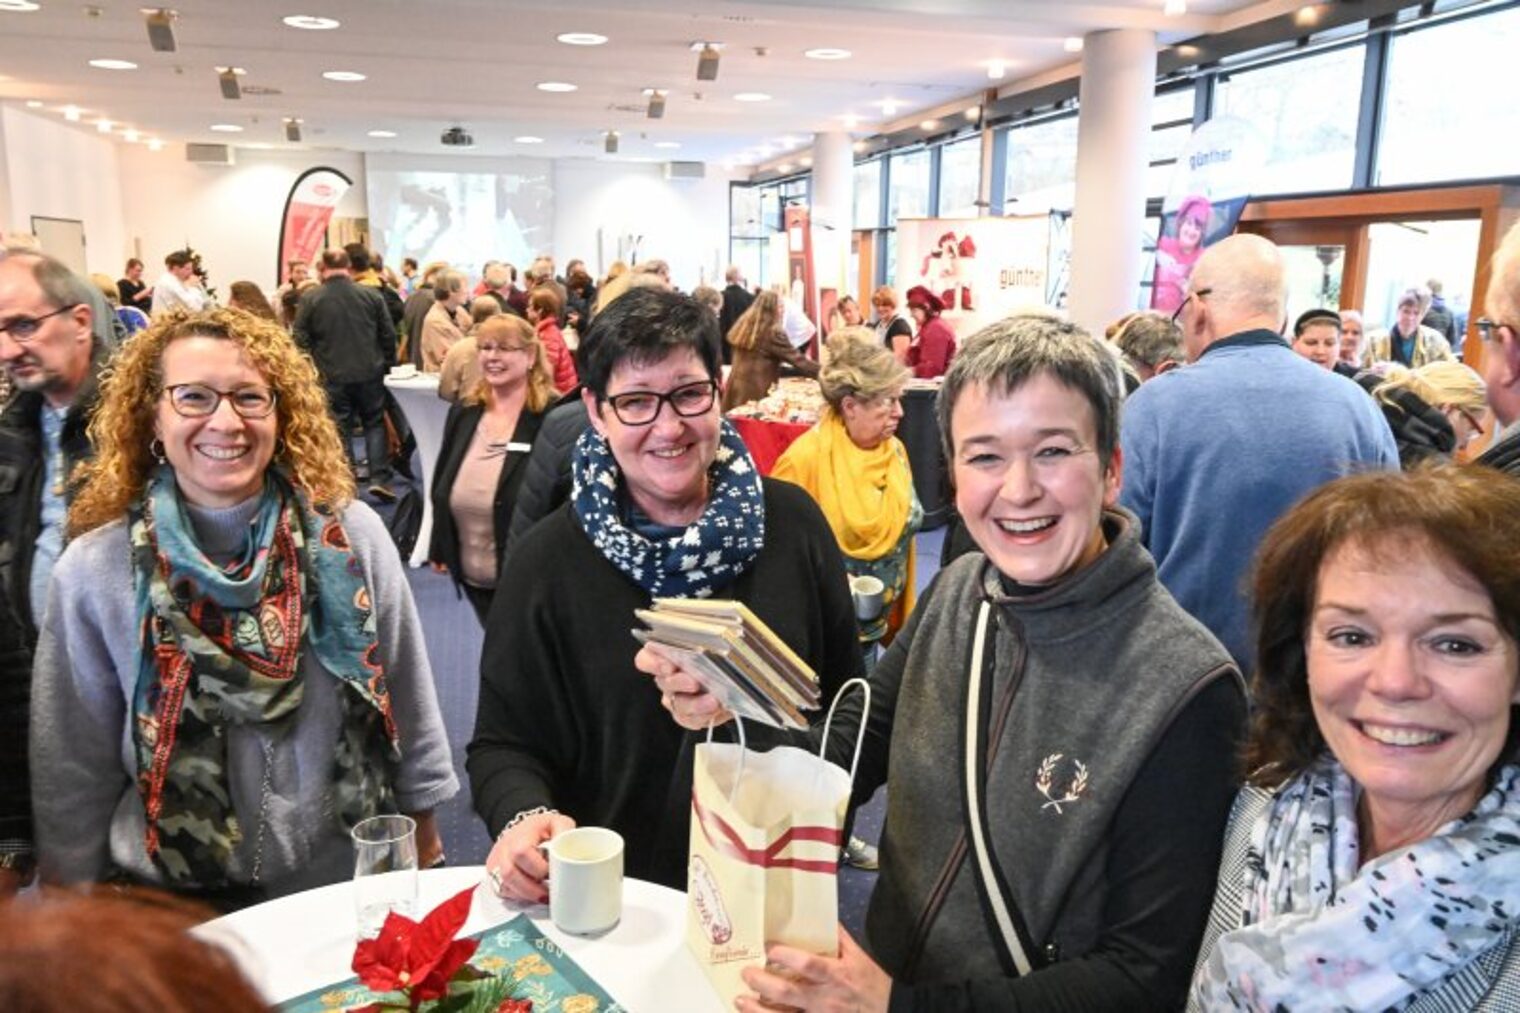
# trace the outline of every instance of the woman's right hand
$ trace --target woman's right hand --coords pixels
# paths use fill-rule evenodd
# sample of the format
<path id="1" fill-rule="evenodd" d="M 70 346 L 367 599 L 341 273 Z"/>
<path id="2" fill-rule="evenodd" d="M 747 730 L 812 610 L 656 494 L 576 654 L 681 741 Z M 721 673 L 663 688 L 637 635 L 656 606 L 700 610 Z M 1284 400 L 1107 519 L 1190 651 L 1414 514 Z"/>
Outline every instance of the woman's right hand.
<path id="1" fill-rule="evenodd" d="M 657 647 L 646 643 L 635 656 L 634 663 L 637 669 L 651 675 L 662 694 L 662 704 L 678 724 L 689 730 L 698 731 L 705 730 L 711 725 L 721 725 L 731 719 L 732 715 L 696 678 L 660 652 Z"/>
<path id="2" fill-rule="evenodd" d="M 528 817 L 499 835 L 486 860 L 487 875 L 499 896 L 509 900 L 531 903 L 548 903 L 548 894 L 545 884 L 549 871 L 548 861 L 540 847 L 543 843 L 576 826 L 574 819 L 559 813 L 549 812 Z"/>

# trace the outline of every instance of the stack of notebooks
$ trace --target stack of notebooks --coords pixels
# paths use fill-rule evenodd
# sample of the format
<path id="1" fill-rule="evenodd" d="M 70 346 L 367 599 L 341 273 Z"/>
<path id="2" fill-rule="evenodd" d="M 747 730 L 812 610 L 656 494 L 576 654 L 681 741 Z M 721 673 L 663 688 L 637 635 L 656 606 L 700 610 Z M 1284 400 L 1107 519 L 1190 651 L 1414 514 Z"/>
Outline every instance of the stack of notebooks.
<path id="1" fill-rule="evenodd" d="M 817 677 L 813 670 L 752 612 L 739 602 L 707 599 L 656 599 L 651 609 L 636 610 L 636 617 L 650 628 L 633 630 L 635 637 L 696 677 L 729 711 L 742 718 L 758 721 L 775 727 L 800 730 L 808 727 L 802 711 L 818 709 L 820 697 Z"/>

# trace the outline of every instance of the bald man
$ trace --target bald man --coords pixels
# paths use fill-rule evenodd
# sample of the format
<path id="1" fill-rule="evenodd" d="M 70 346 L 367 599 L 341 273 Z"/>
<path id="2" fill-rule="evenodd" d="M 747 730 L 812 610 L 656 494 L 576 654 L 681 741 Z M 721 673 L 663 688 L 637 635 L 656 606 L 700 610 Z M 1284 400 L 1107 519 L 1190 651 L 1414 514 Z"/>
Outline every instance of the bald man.
<path id="1" fill-rule="evenodd" d="M 1247 600 L 1241 587 L 1264 531 L 1299 498 L 1326 481 L 1367 468 L 1398 468 L 1397 448 L 1387 424 L 1374 402 L 1352 381 L 1296 355 L 1284 339 L 1286 291 L 1282 258 L 1274 244 L 1255 235 L 1236 235 L 1211 247 L 1198 261 L 1178 317 L 1188 364 L 1141 386 L 1126 402 L 1120 433 L 1124 467 L 1120 502 L 1141 519 L 1143 540 L 1157 562 L 1159 577 L 1181 604 L 1218 636 L 1245 672 L 1251 670 L 1253 653 Z"/>
<path id="2" fill-rule="evenodd" d="M 1485 301 L 1485 318 L 1478 323 L 1482 345 L 1482 372 L 1487 388 L 1487 399 L 1501 428 L 1500 439 L 1479 458 L 1478 462 L 1520 477 L 1520 223 L 1507 233 L 1491 263 L 1492 278 Z"/>

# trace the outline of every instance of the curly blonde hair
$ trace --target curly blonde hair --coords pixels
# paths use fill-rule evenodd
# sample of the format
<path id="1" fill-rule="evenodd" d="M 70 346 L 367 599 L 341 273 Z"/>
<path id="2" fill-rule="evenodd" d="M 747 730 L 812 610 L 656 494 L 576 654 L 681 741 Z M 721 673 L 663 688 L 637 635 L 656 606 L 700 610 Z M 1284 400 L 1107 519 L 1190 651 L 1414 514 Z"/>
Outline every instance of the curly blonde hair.
<path id="1" fill-rule="evenodd" d="M 101 373 L 99 402 L 88 429 L 96 453 L 94 461 L 82 467 L 76 480 L 82 484 L 69 512 L 69 532 L 74 537 L 121 517 L 142 494 L 155 460 L 151 450 L 157 407 L 163 392 L 162 354 L 170 343 L 184 338 L 203 337 L 234 341 L 275 392 L 278 439 L 273 463 L 281 465 L 313 503 L 338 509 L 354 498 L 354 480 L 315 365 L 280 325 L 237 309 L 216 309 L 195 313 L 177 311 L 160 318 L 126 342 Z"/>
<path id="2" fill-rule="evenodd" d="M 1396 392 L 1407 389 L 1433 408 L 1441 409 L 1451 407 L 1481 416 L 1487 409 L 1485 381 L 1477 372 L 1464 364 L 1449 360 L 1438 360 L 1414 369 L 1397 366 L 1389 368 L 1386 379 L 1374 389 L 1373 395 L 1381 403 L 1398 407 Z"/>
<path id="3" fill-rule="evenodd" d="M 827 339 L 828 360 L 818 376 L 822 393 L 831 410 L 842 416 L 844 397 L 852 396 L 861 401 L 869 401 L 901 390 L 911 374 L 877 338 L 873 330 L 861 326 L 839 328 Z"/>
<path id="4" fill-rule="evenodd" d="M 544 347 L 533 327 L 519 316 L 500 314 L 484 320 L 474 333 L 477 344 L 487 340 L 501 342 L 514 341 L 528 349 L 533 359 L 526 378 L 527 389 L 523 406 L 532 412 L 542 412 L 555 400 L 557 393 Z M 461 404 L 472 405 L 488 404 L 492 391 L 483 376 L 476 385 L 461 397 Z"/>

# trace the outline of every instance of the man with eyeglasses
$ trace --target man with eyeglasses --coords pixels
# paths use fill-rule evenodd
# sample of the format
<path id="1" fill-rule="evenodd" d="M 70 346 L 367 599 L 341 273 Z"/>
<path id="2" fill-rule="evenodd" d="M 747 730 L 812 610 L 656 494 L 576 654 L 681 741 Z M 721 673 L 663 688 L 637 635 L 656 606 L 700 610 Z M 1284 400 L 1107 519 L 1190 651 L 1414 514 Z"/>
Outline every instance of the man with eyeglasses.
<path id="1" fill-rule="evenodd" d="M 1480 463 L 1520 477 L 1520 408 L 1520 224 L 1516 224 L 1505 236 L 1491 263 L 1491 280 L 1485 303 L 1486 315 L 1476 323 L 1482 342 L 1481 372 L 1487 386 L 1487 399 L 1501 428 L 1497 442 L 1476 460 Z"/>
<path id="2" fill-rule="evenodd" d="M 97 374 L 109 350 L 109 342 L 96 337 L 91 286 L 58 261 L 38 253 L 12 253 L 0 259 L 0 363 L 18 393 L 0 416 L 0 901 L 26 883 L 32 875 L 31 810 L 27 756 L 27 737 L 32 659 L 49 577 L 63 546 L 64 524 L 70 490 L 67 480 L 77 465 L 93 456 L 85 428 L 95 402 Z"/>
<path id="3" fill-rule="evenodd" d="M 1219 637 L 1244 672 L 1252 660 L 1248 606 L 1241 586 L 1260 540 L 1269 526 L 1303 495 L 1329 480 L 1369 468 L 1399 468 L 1396 443 L 1381 412 L 1355 383 L 1296 354 L 1283 337 L 1287 296 L 1283 260 L 1275 245 L 1256 235 L 1235 235 L 1212 246 L 1199 258 L 1176 316 L 1188 364 L 1142 385 L 1125 403 L 1121 435 L 1124 469 L 1120 502 L 1141 519 L 1144 543 L 1156 560 L 1159 578 L 1179 603 Z"/>

